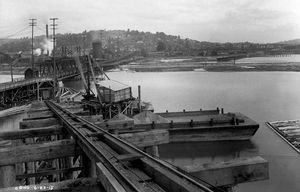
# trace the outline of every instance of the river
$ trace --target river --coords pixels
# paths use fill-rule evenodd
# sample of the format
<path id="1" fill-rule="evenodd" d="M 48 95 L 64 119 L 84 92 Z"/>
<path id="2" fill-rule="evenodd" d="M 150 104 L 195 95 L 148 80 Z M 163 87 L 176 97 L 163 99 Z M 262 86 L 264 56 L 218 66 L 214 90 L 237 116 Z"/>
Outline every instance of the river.
<path id="1" fill-rule="evenodd" d="M 177 165 L 182 166 L 194 163 L 198 163 L 215 162 L 245 156 L 259 155 L 269 161 L 269 180 L 253 182 L 238 185 L 235 189 L 239 192 L 261 191 L 268 192 L 280 192 L 284 191 L 295 192 L 300 192 L 300 156 L 292 149 L 269 128 L 265 124 L 266 121 L 270 121 L 292 119 L 300 119 L 300 89 L 298 89 L 300 81 L 300 73 L 294 72 L 172 72 L 150 73 L 114 72 L 107 73 L 112 79 L 117 80 L 133 87 L 133 92 L 136 97 L 137 93 L 137 86 L 141 84 L 142 90 L 142 99 L 145 101 L 151 101 L 154 107 L 156 112 L 171 111 L 209 109 L 224 108 L 225 112 L 240 112 L 259 122 L 260 128 L 254 137 L 249 141 L 214 142 L 185 144 L 162 145 L 159 150 L 161 158 Z M 81 83 L 68 82 L 64 85 L 75 88 L 82 88 Z"/>

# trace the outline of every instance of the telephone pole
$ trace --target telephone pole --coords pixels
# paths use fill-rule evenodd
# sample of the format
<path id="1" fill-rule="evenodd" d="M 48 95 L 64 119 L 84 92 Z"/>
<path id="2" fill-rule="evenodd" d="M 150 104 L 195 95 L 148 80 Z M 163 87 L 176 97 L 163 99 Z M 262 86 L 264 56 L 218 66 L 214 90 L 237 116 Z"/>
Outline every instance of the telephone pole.
<path id="1" fill-rule="evenodd" d="M 57 73 L 55 58 L 55 54 L 56 48 L 55 50 L 56 44 L 55 29 L 56 31 L 57 27 L 56 20 L 57 22 L 58 18 L 50 18 L 50 19 L 52 22 L 51 26 L 53 31 L 53 38 L 52 36 L 53 42 L 53 49 L 52 53 L 53 57 L 53 68 L 54 84 L 54 98 L 56 94 L 57 79 L 57 77 L 56 73 Z"/>
<path id="2" fill-rule="evenodd" d="M 37 22 L 36 24 L 36 19 L 28 19 L 32 22 L 28 23 L 30 24 L 28 25 L 32 27 L 32 35 L 31 50 L 32 48 L 31 52 L 32 50 L 31 55 L 31 66 L 33 70 L 34 67 L 34 52 L 33 54 L 34 48 L 34 39 L 33 41 L 34 33 L 34 26 L 36 26 Z"/>
<path id="3" fill-rule="evenodd" d="M 48 42 L 49 37 L 48 30 L 48 24 L 46 24 L 46 41 Z M 47 56 L 49 56 L 49 52 L 48 43 L 47 44 Z"/>

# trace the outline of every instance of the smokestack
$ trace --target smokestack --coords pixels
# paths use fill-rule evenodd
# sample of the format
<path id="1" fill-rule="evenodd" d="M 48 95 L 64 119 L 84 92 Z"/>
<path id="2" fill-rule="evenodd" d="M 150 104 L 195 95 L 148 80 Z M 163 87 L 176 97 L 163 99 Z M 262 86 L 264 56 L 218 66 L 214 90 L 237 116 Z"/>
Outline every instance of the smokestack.
<path id="1" fill-rule="evenodd" d="M 46 24 L 46 38 L 48 41 L 48 24 Z M 49 56 L 49 51 L 47 46 L 47 56 Z"/>
<path id="2" fill-rule="evenodd" d="M 98 58 L 98 59 L 102 58 L 102 45 L 101 41 L 95 41 L 92 43 L 93 53 L 93 58 Z"/>

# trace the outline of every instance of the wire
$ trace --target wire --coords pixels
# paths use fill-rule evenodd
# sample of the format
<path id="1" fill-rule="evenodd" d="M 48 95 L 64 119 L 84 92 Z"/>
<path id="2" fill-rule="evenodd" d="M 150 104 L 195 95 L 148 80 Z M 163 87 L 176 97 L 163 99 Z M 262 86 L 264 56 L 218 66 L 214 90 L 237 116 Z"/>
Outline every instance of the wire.
<path id="1" fill-rule="evenodd" d="M 27 30 L 28 28 L 29 30 L 29 26 L 27 26 L 22 29 L 12 34 L 5 37 L 0 37 L 4 39 L 12 37 L 16 35 L 18 35 L 23 32 Z"/>
<path id="2" fill-rule="evenodd" d="M 44 33 L 46 32 L 46 30 L 41 28 L 42 27 L 36 26 L 35 25 L 36 29 L 37 29 Z"/>

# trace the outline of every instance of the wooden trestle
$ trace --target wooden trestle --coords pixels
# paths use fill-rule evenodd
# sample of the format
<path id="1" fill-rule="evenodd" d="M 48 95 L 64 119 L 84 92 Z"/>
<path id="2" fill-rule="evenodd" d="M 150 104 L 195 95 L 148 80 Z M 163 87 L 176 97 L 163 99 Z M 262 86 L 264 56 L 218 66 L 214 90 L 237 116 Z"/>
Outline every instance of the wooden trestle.
<path id="1" fill-rule="evenodd" d="M 3 109 L 12 107 L 16 105 L 25 104 L 30 102 L 30 101 L 42 99 L 48 99 L 52 97 L 53 97 L 53 86 L 54 88 L 53 80 L 52 78 L 44 77 L 40 78 L 28 79 L 22 79 L 18 81 L 1 83 L 0 86 L 0 110 Z"/>
<path id="2" fill-rule="evenodd" d="M 0 140 L 14 140 L 11 146 L 0 149 L 0 183 L 1 191 L 9 191 L 13 189 L 20 189 L 20 184 L 23 191 L 55 191 L 66 190 L 119 192 L 132 191 L 140 192 L 149 191 L 191 192 L 206 191 L 213 191 L 186 174 L 179 171 L 174 167 L 165 163 L 160 160 L 153 157 L 114 135 L 66 109 L 51 101 L 46 101 L 47 107 L 43 106 L 39 110 L 28 113 L 28 118 L 23 120 L 20 124 L 21 131 L 0 132 Z M 49 108 L 52 112 L 48 113 Z"/>

